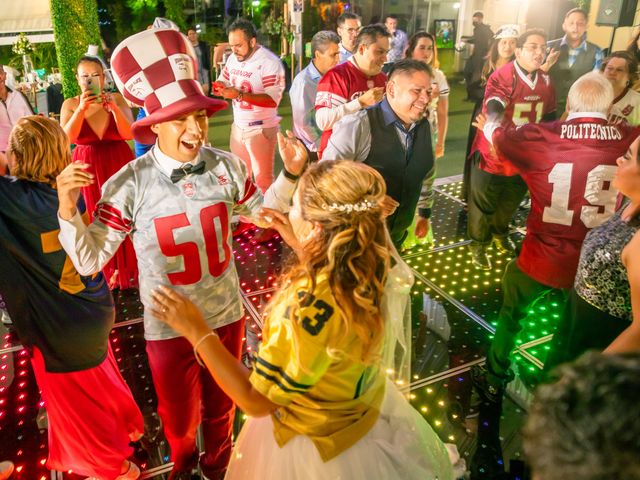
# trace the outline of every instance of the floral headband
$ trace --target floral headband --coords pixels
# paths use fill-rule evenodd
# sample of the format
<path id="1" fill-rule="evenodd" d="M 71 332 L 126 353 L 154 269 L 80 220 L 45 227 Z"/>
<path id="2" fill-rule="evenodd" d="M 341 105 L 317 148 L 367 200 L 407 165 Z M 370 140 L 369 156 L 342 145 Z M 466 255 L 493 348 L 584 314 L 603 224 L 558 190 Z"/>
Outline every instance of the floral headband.
<path id="1" fill-rule="evenodd" d="M 350 213 L 354 211 L 358 212 L 365 211 L 369 210 L 377 206 L 377 203 L 370 200 L 364 200 L 354 204 L 340 204 L 334 203 L 330 205 L 324 204 L 322 205 L 322 209 L 326 211 L 337 211 Z"/>

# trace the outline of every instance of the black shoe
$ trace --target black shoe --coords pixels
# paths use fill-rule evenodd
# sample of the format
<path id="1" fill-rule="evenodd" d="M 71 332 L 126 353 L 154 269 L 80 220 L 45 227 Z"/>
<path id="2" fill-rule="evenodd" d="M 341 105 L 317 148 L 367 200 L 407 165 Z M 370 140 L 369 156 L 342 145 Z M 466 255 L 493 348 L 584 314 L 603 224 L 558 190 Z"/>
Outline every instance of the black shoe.
<path id="1" fill-rule="evenodd" d="M 508 235 L 503 237 L 494 237 L 493 240 L 494 246 L 498 252 L 505 254 L 514 254 L 516 250 L 516 246 L 512 240 Z"/>
<path id="2" fill-rule="evenodd" d="M 471 480 L 505 480 L 508 478 L 505 471 L 501 448 L 495 445 L 488 445 L 479 443 L 470 464 Z"/>
<path id="3" fill-rule="evenodd" d="M 488 372 L 486 368 L 480 365 L 476 365 L 471 368 L 471 374 L 472 384 L 480 396 L 481 400 L 491 403 L 496 403 L 501 402 L 505 389 L 505 385 L 496 385 L 489 381 L 488 376 Z"/>
<path id="4" fill-rule="evenodd" d="M 472 262 L 475 267 L 486 271 L 491 270 L 492 266 L 489 258 L 486 253 L 485 247 L 477 245 L 470 245 L 469 250 L 472 258 Z"/>

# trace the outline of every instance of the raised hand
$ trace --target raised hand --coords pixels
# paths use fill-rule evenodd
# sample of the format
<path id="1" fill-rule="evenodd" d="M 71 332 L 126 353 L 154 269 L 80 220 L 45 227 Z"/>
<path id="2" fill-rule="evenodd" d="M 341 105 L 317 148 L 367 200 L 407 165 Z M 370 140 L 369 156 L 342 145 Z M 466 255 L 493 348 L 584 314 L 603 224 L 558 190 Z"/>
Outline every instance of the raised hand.
<path id="1" fill-rule="evenodd" d="M 56 178 L 56 185 L 59 201 L 59 214 L 65 220 L 70 220 L 75 214 L 77 209 L 76 207 L 79 197 L 81 188 L 90 185 L 94 182 L 94 175 L 86 171 L 90 164 L 75 162 L 68 165 Z"/>
<path id="2" fill-rule="evenodd" d="M 380 203 L 383 219 L 393 214 L 399 205 L 399 203 L 391 197 L 386 194 Z"/>
<path id="3" fill-rule="evenodd" d="M 286 138 L 282 133 L 278 132 L 277 136 L 279 152 L 284 164 L 285 169 L 290 173 L 297 176 L 302 174 L 308 160 L 308 156 L 307 151 L 303 144 L 294 135 L 290 130 L 286 130 Z"/>
<path id="4" fill-rule="evenodd" d="M 272 228 L 278 231 L 283 240 L 293 249 L 297 251 L 301 248 L 300 242 L 295 235 L 287 214 L 282 213 L 282 212 L 265 207 L 263 207 L 260 213 L 261 220 L 268 226 L 264 228 Z"/>
<path id="5" fill-rule="evenodd" d="M 382 100 L 385 91 L 385 87 L 375 87 L 370 89 L 360 96 L 358 99 L 359 102 L 362 107 L 368 107 L 374 105 Z"/>
<path id="6" fill-rule="evenodd" d="M 414 233 L 417 238 L 424 238 L 429 232 L 431 227 L 430 224 L 430 220 L 425 218 L 418 217 L 416 224 Z"/>
<path id="7" fill-rule="evenodd" d="M 98 97 L 90 90 L 85 90 L 80 94 L 79 99 L 79 107 L 82 112 L 86 112 L 86 111 L 91 105 L 96 103 Z"/>
<path id="8" fill-rule="evenodd" d="M 108 93 L 104 93 L 103 96 L 103 107 L 107 112 L 111 113 L 118 107 L 116 103 L 112 94 Z"/>
<path id="9" fill-rule="evenodd" d="M 487 117 L 484 113 L 479 113 L 476 117 L 474 121 L 472 122 L 472 126 L 476 127 L 479 130 L 483 130 L 485 125 L 487 122 Z"/>
<path id="10" fill-rule="evenodd" d="M 551 68 L 556 63 L 558 59 L 560 54 L 560 50 L 556 50 L 552 48 L 548 53 L 545 61 L 541 67 L 539 68 L 546 73 L 548 73 Z"/>

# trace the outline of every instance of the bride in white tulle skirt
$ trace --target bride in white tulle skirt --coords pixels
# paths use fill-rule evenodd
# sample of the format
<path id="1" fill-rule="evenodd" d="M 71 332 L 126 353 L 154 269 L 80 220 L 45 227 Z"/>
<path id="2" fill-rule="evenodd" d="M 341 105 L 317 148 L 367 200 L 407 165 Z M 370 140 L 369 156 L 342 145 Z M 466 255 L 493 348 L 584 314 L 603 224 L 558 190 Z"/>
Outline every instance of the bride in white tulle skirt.
<path id="1" fill-rule="evenodd" d="M 407 401 L 393 384 L 387 380 L 385 396 L 379 418 L 371 430 L 353 446 L 327 462 L 323 462 L 312 441 L 307 436 L 296 436 L 283 447 L 279 447 L 274 438 L 272 417 L 249 418 L 240 432 L 225 479 L 230 480 L 276 479 L 281 480 L 327 480 L 332 479 L 355 480 L 453 480 L 462 476 L 465 469 L 464 461 L 460 459 L 455 446 L 443 443 L 425 420 Z"/>
<path id="2" fill-rule="evenodd" d="M 299 260 L 281 280 L 282 287 L 273 297 L 263 329 L 263 337 L 252 372 L 247 372 L 206 325 L 198 309 L 191 301 L 164 286 L 154 293 L 154 315 L 187 338 L 221 387 L 250 418 L 239 435 L 226 476 L 227 480 L 455 480 L 465 471 L 454 446 L 445 446 L 426 421 L 408 402 L 387 375 L 392 375 L 395 383 L 408 385 L 411 338 L 409 293 L 413 280 L 411 269 L 404 264 L 391 244 L 384 219 L 387 208 L 385 183 L 380 174 L 366 165 L 346 160 L 313 164 L 301 178 L 289 216 L 268 209 L 272 224 L 295 250 Z"/>

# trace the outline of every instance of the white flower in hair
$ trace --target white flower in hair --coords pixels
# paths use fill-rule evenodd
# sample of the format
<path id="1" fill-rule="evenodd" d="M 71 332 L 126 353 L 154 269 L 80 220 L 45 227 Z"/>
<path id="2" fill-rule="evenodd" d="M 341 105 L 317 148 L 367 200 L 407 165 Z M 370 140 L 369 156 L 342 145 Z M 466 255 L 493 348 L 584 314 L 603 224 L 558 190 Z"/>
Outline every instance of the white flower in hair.
<path id="1" fill-rule="evenodd" d="M 376 203 L 369 200 L 364 200 L 354 204 L 351 203 L 347 204 L 340 204 L 334 203 L 330 205 L 323 204 L 322 208 L 327 211 L 337 211 L 350 213 L 354 211 L 359 212 L 368 210 L 374 207 Z"/>

